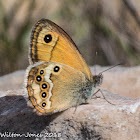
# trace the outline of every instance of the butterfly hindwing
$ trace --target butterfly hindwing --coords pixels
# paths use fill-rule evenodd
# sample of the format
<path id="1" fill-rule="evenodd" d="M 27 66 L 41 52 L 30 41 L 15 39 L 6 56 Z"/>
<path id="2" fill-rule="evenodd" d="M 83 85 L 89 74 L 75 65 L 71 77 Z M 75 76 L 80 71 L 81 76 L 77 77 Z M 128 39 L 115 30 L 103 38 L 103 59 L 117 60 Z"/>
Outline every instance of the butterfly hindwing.
<path id="1" fill-rule="evenodd" d="M 75 106 L 78 104 L 84 103 L 86 99 L 85 94 L 86 89 L 91 89 L 92 87 L 91 83 L 87 81 L 83 73 L 69 66 L 62 64 L 54 62 L 39 62 L 33 65 L 32 65 L 27 68 L 27 78 L 26 87 L 28 92 L 29 98 L 32 103 L 37 110 L 42 113 L 48 113 L 48 114 L 61 111 L 71 107 L 71 106 Z M 92 93 L 89 93 L 89 97 L 90 95 Z"/>

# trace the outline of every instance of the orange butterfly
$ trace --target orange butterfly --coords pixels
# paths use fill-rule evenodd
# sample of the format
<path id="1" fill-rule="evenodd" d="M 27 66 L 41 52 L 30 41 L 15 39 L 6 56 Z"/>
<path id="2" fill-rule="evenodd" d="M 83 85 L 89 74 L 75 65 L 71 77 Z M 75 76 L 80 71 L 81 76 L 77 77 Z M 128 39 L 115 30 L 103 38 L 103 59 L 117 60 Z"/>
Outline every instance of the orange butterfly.
<path id="1" fill-rule="evenodd" d="M 27 68 L 26 73 L 26 87 L 29 97 L 29 98 L 33 105 L 38 111 L 42 113 L 51 114 L 55 112 L 59 112 L 67 109 L 78 104 L 86 103 L 93 95 L 96 86 L 100 84 L 103 75 L 96 76 L 92 76 L 91 72 L 85 61 L 82 57 L 74 42 L 64 30 L 57 25 L 51 21 L 47 19 L 42 19 L 36 23 L 32 31 L 29 57 L 31 65 Z"/>

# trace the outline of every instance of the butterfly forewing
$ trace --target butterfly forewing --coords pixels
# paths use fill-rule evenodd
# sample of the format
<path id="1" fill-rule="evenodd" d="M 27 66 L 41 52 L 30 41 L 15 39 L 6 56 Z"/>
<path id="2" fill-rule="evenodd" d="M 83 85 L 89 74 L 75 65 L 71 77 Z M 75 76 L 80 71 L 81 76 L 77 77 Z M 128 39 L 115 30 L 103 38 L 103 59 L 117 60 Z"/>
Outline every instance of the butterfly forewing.
<path id="1" fill-rule="evenodd" d="M 84 73 L 87 78 L 87 79 L 92 80 L 92 75 L 87 65 L 78 50 L 75 44 L 66 32 L 57 25 L 51 21 L 46 19 L 41 19 L 43 20 L 38 21 L 36 25 L 34 26 L 31 37 L 30 54 L 29 56 L 30 58 L 31 63 L 35 63 L 41 61 L 49 61 L 61 63 L 72 67 L 75 69 L 80 71 Z"/>

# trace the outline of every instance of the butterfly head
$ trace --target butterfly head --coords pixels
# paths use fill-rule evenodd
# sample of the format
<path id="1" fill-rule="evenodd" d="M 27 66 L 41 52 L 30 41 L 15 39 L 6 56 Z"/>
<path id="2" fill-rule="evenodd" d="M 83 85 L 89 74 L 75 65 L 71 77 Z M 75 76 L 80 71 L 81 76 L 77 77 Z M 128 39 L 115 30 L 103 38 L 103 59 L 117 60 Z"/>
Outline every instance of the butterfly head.
<path id="1" fill-rule="evenodd" d="M 103 80 L 103 76 L 102 73 L 98 73 L 100 74 L 93 76 L 93 79 L 94 87 L 100 86 L 101 85 Z"/>

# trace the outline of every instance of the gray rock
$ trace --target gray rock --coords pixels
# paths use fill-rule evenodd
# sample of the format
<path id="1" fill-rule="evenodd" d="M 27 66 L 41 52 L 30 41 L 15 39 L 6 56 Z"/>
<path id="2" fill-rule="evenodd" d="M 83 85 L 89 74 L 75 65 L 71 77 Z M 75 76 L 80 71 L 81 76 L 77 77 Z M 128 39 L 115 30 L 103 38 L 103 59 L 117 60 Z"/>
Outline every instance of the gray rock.
<path id="1" fill-rule="evenodd" d="M 58 113 L 48 116 L 43 115 L 39 116 L 31 107 L 27 106 L 27 102 L 28 100 L 27 95 L 24 94 L 23 83 L 24 71 L 14 73 L 0 78 L 0 89 L 3 87 L 0 93 L 0 138 L 4 133 L 8 134 L 12 133 L 16 135 L 22 134 L 22 137 L 16 137 L 12 139 L 25 139 L 25 135 L 30 134 L 30 139 L 75 139 L 80 140 L 78 139 L 85 140 L 92 139 L 99 140 L 103 139 L 120 140 L 140 140 L 140 99 L 134 99 L 118 95 L 119 94 L 114 94 L 105 90 L 102 90 L 107 100 L 114 104 L 114 105 L 107 102 L 100 93 L 96 94 L 101 98 L 91 99 L 88 104 L 81 105 L 76 108 L 74 107 L 67 110 L 63 112 Z M 10 81 L 13 77 L 17 78 L 19 82 L 13 82 L 10 85 Z M 122 70 L 123 74 L 129 71 L 127 68 Z M 97 68 L 97 72 L 101 70 L 101 71 L 105 68 Z M 120 73 L 122 68 L 119 68 L 119 75 Z M 113 77 L 113 69 L 110 73 L 111 73 Z M 139 67 L 135 69 L 133 70 L 139 69 Z M 114 74 L 117 70 L 114 70 Z M 60 137 L 54 137 L 58 135 Z M 9 139 L 8 137 L 3 139 Z M 3 82 L 1 80 L 3 77 Z"/>

